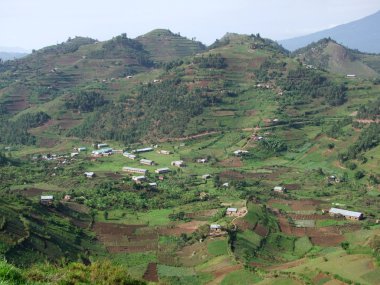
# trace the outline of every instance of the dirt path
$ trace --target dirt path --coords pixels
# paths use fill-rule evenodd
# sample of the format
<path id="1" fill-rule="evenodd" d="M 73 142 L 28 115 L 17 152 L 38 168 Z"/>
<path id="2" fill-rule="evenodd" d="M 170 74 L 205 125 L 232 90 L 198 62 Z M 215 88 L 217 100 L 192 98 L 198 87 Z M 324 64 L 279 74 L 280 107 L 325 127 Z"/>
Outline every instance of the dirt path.
<path id="1" fill-rule="evenodd" d="M 207 132 L 201 133 L 184 137 L 174 138 L 165 138 L 159 139 L 159 141 L 160 143 L 174 141 L 184 141 L 188 140 L 202 137 L 215 134 L 221 133 L 221 131 L 209 131 Z"/>
<path id="2" fill-rule="evenodd" d="M 306 262 L 307 260 L 306 258 L 302 258 L 297 260 L 285 263 L 278 265 L 277 265 L 270 266 L 266 268 L 264 269 L 271 270 L 284 270 L 299 266 Z"/>
<path id="3" fill-rule="evenodd" d="M 206 284 L 209 285 L 214 285 L 221 284 L 226 275 L 232 272 L 237 271 L 243 268 L 243 265 L 239 264 L 235 265 L 233 265 L 224 267 L 219 269 L 209 273 L 211 273 L 214 275 L 215 279 Z"/>

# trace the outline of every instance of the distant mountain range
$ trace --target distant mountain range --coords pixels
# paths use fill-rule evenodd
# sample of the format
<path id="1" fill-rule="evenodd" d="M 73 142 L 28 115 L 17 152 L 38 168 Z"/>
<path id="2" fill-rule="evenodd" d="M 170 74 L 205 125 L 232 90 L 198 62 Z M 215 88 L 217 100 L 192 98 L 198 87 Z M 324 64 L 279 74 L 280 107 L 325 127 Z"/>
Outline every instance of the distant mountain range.
<path id="1" fill-rule="evenodd" d="M 318 32 L 308 35 L 285 40 L 279 41 L 279 43 L 289 50 L 293 51 L 299 48 L 304 47 L 312 42 L 316 42 L 324 38 L 331 38 L 337 42 L 351 49 L 357 49 L 362 52 L 376 53 L 380 53 L 380 11 L 376 12 L 376 13 L 361 19 L 329 29 Z"/>
<path id="2" fill-rule="evenodd" d="M 26 50 L 18 47 L 8 47 L 0 46 L 0 59 L 4 61 L 7 60 L 12 60 L 14 59 L 23 57 L 30 53 Z"/>
<path id="3" fill-rule="evenodd" d="M 27 53 L 11 52 L 4 52 L 0 51 L 0 59 L 4 61 L 8 60 L 12 60 L 18 58 L 24 57 L 25 56 L 29 54 Z"/>

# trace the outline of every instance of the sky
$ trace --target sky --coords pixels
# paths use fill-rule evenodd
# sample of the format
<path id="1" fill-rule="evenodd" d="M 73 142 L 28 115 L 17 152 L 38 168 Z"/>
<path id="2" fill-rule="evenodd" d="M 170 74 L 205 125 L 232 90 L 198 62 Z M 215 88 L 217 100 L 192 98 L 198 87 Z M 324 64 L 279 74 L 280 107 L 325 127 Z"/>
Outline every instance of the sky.
<path id="1" fill-rule="evenodd" d="M 99 40 L 107 40 L 122 33 L 127 33 L 128 37 L 134 38 L 157 28 L 165 28 L 189 38 L 194 38 L 206 44 L 210 44 L 228 32 L 247 34 L 257 34 L 275 40 L 281 40 L 311 33 L 353 21 L 374 13 L 380 10 L 380 0 L 193 0 L 189 1 L 179 0 L 32 0 L 1 0 L 0 5 L 0 47 L 20 47 L 28 50 L 37 49 L 66 41 L 69 37 L 86 36 Z"/>

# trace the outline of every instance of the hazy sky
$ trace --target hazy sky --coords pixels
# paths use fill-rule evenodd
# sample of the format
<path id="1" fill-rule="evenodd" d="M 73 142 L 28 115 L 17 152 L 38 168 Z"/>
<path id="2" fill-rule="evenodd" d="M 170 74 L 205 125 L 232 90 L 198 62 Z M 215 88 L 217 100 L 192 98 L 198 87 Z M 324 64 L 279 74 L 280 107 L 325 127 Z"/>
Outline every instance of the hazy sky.
<path id="1" fill-rule="evenodd" d="M 0 17 L 0 46 L 8 46 L 21 47 L 27 49 L 35 49 L 65 41 L 68 37 L 81 36 L 87 36 L 100 40 L 106 40 L 124 32 L 133 38 L 156 28 L 165 28 L 189 38 L 195 37 L 206 44 L 210 44 L 216 39 L 221 37 L 227 32 L 254 34 L 259 33 L 263 36 L 278 40 L 306 34 L 355 20 L 374 13 L 380 10 L 380 0 L 193 0 L 189 1 L 179 0 L 51 0 L 1 0 L 0 5 L 1 12 Z"/>

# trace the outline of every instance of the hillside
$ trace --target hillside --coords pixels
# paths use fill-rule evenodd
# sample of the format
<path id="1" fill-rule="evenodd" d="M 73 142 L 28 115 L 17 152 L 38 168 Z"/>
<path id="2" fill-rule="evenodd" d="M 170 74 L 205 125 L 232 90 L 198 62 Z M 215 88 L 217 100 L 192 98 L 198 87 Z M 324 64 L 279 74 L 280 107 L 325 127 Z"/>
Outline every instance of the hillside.
<path id="1" fill-rule="evenodd" d="M 324 38 L 332 38 L 337 42 L 351 49 L 357 49 L 362 52 L 373 53 L 380 53 L 379 40 L 380 42 L 380 32 L 377 28 L 380 24 L 380 11 L 376 13 L 358 20 L 329 29 L 318 32 L 308 35 L 280 41 L 278 42 L 289 50 L 293 51 L 299 48 L 304 47 L 312 42 L 316 42 Z"/>
<path id="2" fill-rule="evenodd" d="M 293 52 L 293 55 L 300 59 L 304 64 L 311 65 L 315 67 L 327 70 L 333 73 L 337 73 L 342 75 L 353 74 L 363 78 L 373 78 L 379 76 L 377 72 L 365 63 L 361 58 L 366 57 L 369 62 L 371 57 L 376 58 L 376 55 L 364 54 L 351 50 L 350 50 L 330 39 L 323 39 Z"/>
<path id="3" fill-rule="evenodd" d="M 167 62 L 171 61 L 198 53 L 204 51 L 206 47 L 200 41 L 190 40 L 177 34 L 172 33 L 170 30 L 160 29 L 156 29 L 144 35 L 137 37 L 136 40 L 142 44 L 145 50 L 149 52 L 153 61 L 160 62 Z"/>
<path id="4" fill-rule="evenodd" d="M 343 74 L 329 72 L 330 65 L 338 64 L 347 68 L 352 64 L 364 72 L 375 72 L 364 64 L 365 60 L 376 67 L 376 60 L 327 40 L 301 50 L 300 54 L 328 67 L 310 68 L 275 42 L 257 35 L 228 33 L 205 50 L 192 54 L 168 48 L 178 61 L 158 62 L 162 52 L 153 60 L 153 53 L 136 39 L 130 39 L 124 34 L 103 43 L 80 37 L 35 52 L 24 59 L 2 64 L 0 68 L 0 189 L 3 199 L 0 205 L 0 248 L 7 261 L 0 264 L 25 282 L 74 284 L 81 282 L 85 284 L 115 284 L 124 275 L 130 283 L 140 280 L 161 284 L 364 284 L 377 285 L 379 281 L 379 263 L 380 151 L 379 98 L 380 86 L 378 80 L 347 77 Z M 329 213 L 331 207 L 357 212 L 363 219 Z M 54 202 L 48 205 L 40 204 L 41 195 L 54 195 Z M 9 276 L 0 270 L 0 280 L 9 282 Z M 26 267 L 19 270 L 8 263 Z M 63 254 L 68 260 L 60 261 Z"/>

